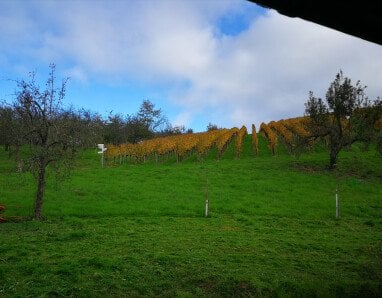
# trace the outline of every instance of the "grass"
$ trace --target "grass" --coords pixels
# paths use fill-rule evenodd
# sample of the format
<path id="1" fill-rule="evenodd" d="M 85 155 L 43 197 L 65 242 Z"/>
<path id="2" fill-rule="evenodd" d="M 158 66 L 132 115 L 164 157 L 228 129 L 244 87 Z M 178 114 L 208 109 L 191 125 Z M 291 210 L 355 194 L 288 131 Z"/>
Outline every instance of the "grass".
<path id="1" fill-rule="evenodd" d="M 212 152 L 200 163 L 193 155 L 177 165 L 173 159 L 159 164 L 152 162 L 140 165 L 127 164 L 101 169 L 95 149 L 81 153 L 72 174 L 67 180 L 59 181 L 49 178 L 43 212 L 47 219 L 42 222 L 24 220 L 23 222 L 0 224 L 0 296 L 8 297 L 47 296 L 161 296 L 165 297 L 224 296 L 284 296 L 288 297 L 305 296 L 351 296 L 377 297 L 382 295 L 382 159 L 374 151 L 363 152 L 356 147 L 340 153 L 338 171 L 326 172 L 327 154 L 319 148 L 296 159 L 279 147 L 278 156 L 272 157 L 264 141 L 260 136 L 260 155 L 254 159 L 251 153 L 250 136 L 247 136 L 241 160 L 235 159 L 232 145 L 220 161 L 215 160 L 216 152 Z M 2 151 L 0 158 L 0 202 L 7 205 L 6 216 L 30 216 L 33 206 L 34 184 L 31 175 L 15 173 L 13 164 Z M 341 219 L 336 221 L 334 193 L 338 187 L 341 200 Z M 210 202 L 210 216 L 204 219 L 204 205 L 207 186 Z"/>

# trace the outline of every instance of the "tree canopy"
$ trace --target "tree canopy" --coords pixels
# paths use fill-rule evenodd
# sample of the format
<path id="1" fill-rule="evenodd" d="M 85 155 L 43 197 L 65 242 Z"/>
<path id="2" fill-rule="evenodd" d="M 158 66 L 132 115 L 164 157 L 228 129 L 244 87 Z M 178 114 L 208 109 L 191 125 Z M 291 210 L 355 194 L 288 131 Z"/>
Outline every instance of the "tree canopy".
<path id="1" fill-rule="evenodd" d="M 362 85 L 359 80 L 353 85 L 350 79 L 344 76 L 341 70 L 330 85 L 326 93 L 325 101 L 320 98 L 314 97 L 313 92 L 309 92 L 309 98 L 305 105 L 305 113 L 309 117 L 308 126 L 310 134 L 308 138 L 322 139 L 328 144 L 330 158 L 328 167 L 332 169 L 336 167 L 338 153 L 344 148 L 356 142 L 362 142 L 367 145 L 373 142 L 379 142 L 381 128 L 377 124 L 381 117 L 381 110 L 382 104 L 380 99 L 369 100 L 365 93 L 366 87 Z"/>

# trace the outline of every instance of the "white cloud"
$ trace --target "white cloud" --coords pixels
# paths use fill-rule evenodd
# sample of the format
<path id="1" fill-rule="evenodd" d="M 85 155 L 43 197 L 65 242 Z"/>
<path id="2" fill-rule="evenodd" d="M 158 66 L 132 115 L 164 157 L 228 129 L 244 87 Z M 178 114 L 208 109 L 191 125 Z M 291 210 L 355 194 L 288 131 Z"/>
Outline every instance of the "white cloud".
<path id="1" fill-rule="evenodd" d="M 64 70 L 63 73 L 65 77 L 69 77 L 71 80 L 75 80 L 80 82 L 83 83 L 87 83 L 88 81 L 88 77 L 86 73 L 81 67 L 77 66 L 76 66 Z"/>
<path id="2" fill-rule="evenodd" d="M 239 126 L 242 122 L 248 125 L 252 122 L 268 121 L 302 114 L 308 91 L 313 90 L 318 96 L 323 96 L 330 82 L 339 70 L 343 69 L 346 75 L 355 79 L 360 79 L 370 86 L 368 92 L 373 97 L 382 94 L 382 89 L 380 83 L 382 79 L 382 47 L 299 19 L 291 19 L 280 15 L 274 12 L 269 12 L 266 16 L 254 21 L 250 29 L 239 36 L 218 40 L 217 51 L 215 55 L 215 59 L 204 73 L 193 78 L 194 84 L 185 98 L 193 98 L 194 104 L 201 103 L 216 103 L 217 107 L 225 106 L 233 124 Z"/>
<path id="3" fill-rule="evenodd" d="M 88 1 L 59 2 L 41 1 L 25 7 L 20 4 L 18 9 L 11 5 L 7 6 L 8 16 L 0 13 L 0 23 L 8 22 L 10 28 L 1 29 L 0 33 L 9 32 L 0 39 L 2 45 L 7 37 L 7 47 L 0 51 L 3 62 L 6 55 L 10 56 L 12 48 L 22 45 L 21 55 L 47 63 L 53 61 L 67 63 L 66 71 L 75 79 L 85 82 L 91 78 L 108 83 L 115 80 L 137 80 L 149 85 L 165 83 L 168 88 L 166 95 L 170 104 L 176 106 L 181 112 L 172 123 L 181 124 L 193 124 L 192 119 L 203 116 L 220 125 L 229 126 L 255 123 L 299 115 L 303 112 L 304 105 L 309 89 L 321 97 L 337 72 L 342 69 L 347 76 L 367 84 L 370 97 L 382 95 L 382 47 L 303 20 L 285 17 L 271 10 L 263 16 L 253 19 L 248 29 L 235 36 L 227 36 L 218 32 L 217 21 L 221 15 L 243 13 L 243 2 L 238 0 L 226 1 L 154 1 L 114 2 Z M 32 37 L 27 36 L 33 27 Z"/>
<path id="4" fill-rule="evenodd" d="M 174 121 L 172 123 L 173 126 L 185 126 L 185 127 L 189 126 L 192 114 L 188 112 L 180 112 L 182 113 L 178 114 Z"/>

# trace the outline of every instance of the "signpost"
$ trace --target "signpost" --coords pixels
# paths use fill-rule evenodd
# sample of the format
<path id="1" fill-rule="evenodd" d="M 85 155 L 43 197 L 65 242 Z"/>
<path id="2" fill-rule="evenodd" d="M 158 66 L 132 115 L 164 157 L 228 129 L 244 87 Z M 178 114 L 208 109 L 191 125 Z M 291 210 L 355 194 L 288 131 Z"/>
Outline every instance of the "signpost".
<path id="1" fill-rule="evenodd" d="M 105 146 L 104 148 L 104 144 L 97 144 L 97 147 L 102 151 L 98 151 L 99 154 L 102 154 L 101 159 L 101 165 L 103 169 L 104 166 L 104 153 L 107 149 Z"/>

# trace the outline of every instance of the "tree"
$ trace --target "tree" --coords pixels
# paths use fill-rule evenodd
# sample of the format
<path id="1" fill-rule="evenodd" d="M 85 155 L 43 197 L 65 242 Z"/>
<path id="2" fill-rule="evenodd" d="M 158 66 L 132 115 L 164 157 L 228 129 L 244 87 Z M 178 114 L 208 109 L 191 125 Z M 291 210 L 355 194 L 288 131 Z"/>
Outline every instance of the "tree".
<path id="1" fill-rule="evenodd" d="M 165 130 L 161 132 L 161 135 L 167 135 L 165 136 L 174 135 L 178 135 L 188 133 L 193 133 L 192 129 L 186 129 L 184 125 L 175 126 L 169 125 Z"/>
<path id="2" fill-rule="evenodd" d="M 217 125 L 215 124 L 209 123 L 207 126 L 207 131 L 219 130 L 217 129 L 219 129 Z"/>
<path id="3" fill-rule="evenodd" d="M 40 88 L 35 81 L 35 75 L 31 74 L 30 81 L 17 81 L 18 90 L 16 93 L 16 99 L 13 105 L 13 109 L 20 121 L 22 130 L 17 131 L 18 139 L 23 141 L 20 143 L 13 143 L 16 147 L 21 144 L 29 146 L 25 150 L 24 158 L 27 169 L 33 173 L 36 178 L 37 184 L 34 207 L 34 213 L 33 217 L 38 220 L 42 219 L 42 208 L 45 190 L 47 169 L 49 166 L 58 171 L 65 164 L 71 162 L 77 149 L 81 144 L 81 136 L 78 131 L 77 122 L 72 120 L 77 118 L 72 109 L 65 109 L 61 106 L 65 95 L 67 79 L 63 80 L 59 88 L 56 88 L 55 65 L 51 63 L 49 76 L 44 90 L 40 90 Z"/>
<path id="4" fill-rule="evenodd" d="M 152 138 L 156 135 L 162 134 L 163 130 L 167 128 L 169 124 L 166 117 L 165 117 L 160 109 L 155 109 L 155 105 L 148 100 L 144 100 L 141 105 L 137 114 L 133 115 L 128 115 L 125 117 L 119 114 L 114 115 L 111 112 L 108 119 L 104 124 L 103 136 L 104 142 L 108 143 L 119 144 L 127 142 L 132 143 L 137 143 L 143 140 Z"/>
<path id="5" fill-rule="evenodd" d="M 125 129 L 124 127 L 126 137 L 125 142 L 136 143 L 140 142 L 140 141 L 152 138 L 154 135 L 154 133 L 147 124 L 146 121 L 139 117 L 134 115 L 135 116 L 128 116 L 126 120 L 125 127 Z"/>
<path id="6" fill-rule="evenodd" d="M 124 132 L 126 123 L 122 116 L 122 115 L 117 114 L 113 115 L 111 112 L 108 117 L 107 121 L 104 126 L 104 139 L 105 143 L 120 144 L 127 141 L 126 140 L 125 131 Z"/>
<path id="7" fill-rule="evenodd" d="M 149 131 L 153 133 L 159 132 L 168 122 L 166 117 L 162 113 L 161 109 L 155 109 L 155 105 L 151 102 L 148 100 L 144 100 L 141 105 L 139 111 L 137 115 L 137 118 L 142 121 L 142 123 L 146 125 Z"/>
<path id="8" fill-rule="evenodd" d="M 5 151 L 9 151 L 12 141 L 13 137 L 14 136 L 10 133 L 13 132 L 12 128 L 16 125 L 15 121 L 15 117 L 13 109 L 4 105 L 0 107 L 0 145 L 3 145 Z"/>
<path id="9" fill-rule="evenodd" d="M 336 76 L 334 81 L 330 85 L 326 94 L 326 103 L 320 98 L 314 97 L 313 92 L 309 92 L 309 98 L 305 105 L 306 109 L 305 112 L 309 119 L 307 126 L 310 134 L 310 139 L 325 139 L 328 145 L 329 151 L 329 168 L 333 170 L 336 166 L 338 154 L 344 148 L 356 142 L 361 142 L 368 144 L 375 141 L 380 131 L 376 125 L 381 116 L 381 102 L 379 98 L 373 101 L 369 100 L 365 93 L 366 86 L 362 86 L 359 80 L 353 86 L 351 80 L 343 75 L 341 70 Z"/>
<path id="10" fill-rule="evenodd" d="M 169 123 L 168 123 L 165 129 L 161 130 L 160 132 L 156 133 L 156 136 L 162 137 L 165 136 L 177 135 L 184 134 L 190 134 L 194 133 L 192 128 L 187 128 L 183 125 L 178 125 L 174 126 Z"/>
<path id="11" fill-rule="evenodd" d="M 81 147 L 86 148 L 93 148 L 99 143 L 103 142 L 103 135 L 104 122 L 102 118 L 98 113 L 94 113 L 88 110 L 82 109 L 72 115 L 76 116 L 75 120 L 81 136 Z"/>

